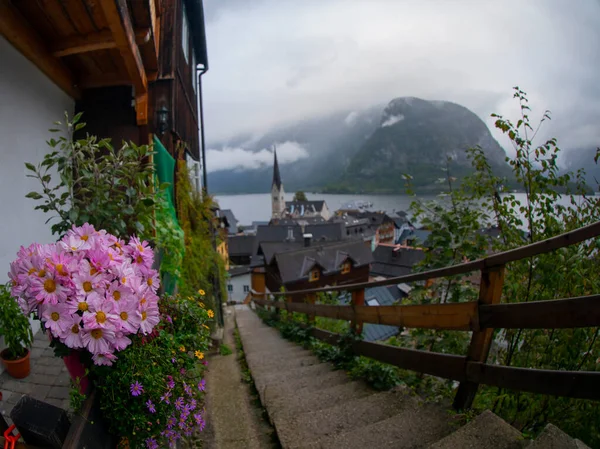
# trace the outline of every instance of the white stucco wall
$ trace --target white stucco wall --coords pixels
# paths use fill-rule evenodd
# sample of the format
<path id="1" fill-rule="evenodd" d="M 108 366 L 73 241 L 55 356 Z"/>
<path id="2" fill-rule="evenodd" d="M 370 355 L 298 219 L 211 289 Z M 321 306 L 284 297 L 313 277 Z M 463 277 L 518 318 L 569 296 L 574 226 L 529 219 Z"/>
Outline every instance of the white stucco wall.
<path id="1" fill-rule="evenodd" d="M 251 277 L 250 273 L 249 273 L 229 278 L 227 282 L 228 288 L 228 301 L 243 302 L 248 294 L 251 287 Z M 248 286 L 248 292 L 244 292 L 244 286 Z"/>
<path id="2" fill-rule="evenodd" d="M 45 142 L 50 136 L 48 129 L 53 127 L 53 121 L 62 120 L 65 112 L 73 113 L 74 101 L 64 93 L 30 62 L 0 36 L 0 206 L 2 210 L 0 224 L 0 282 L 4 283 L 8 281 L 9 264 L 15 257 L 20 245 L 28 245 L 35 241 L 43 243 L 57 240 L 51 233 L 49 225 L 44 224 L 48 216 L 34 209 L 36 202 L 24 196 L 29 192 L 39 188 L 35 180 L 26 177 L 25 162 L 37 163 L 41 161 L 48 148 Z"/>

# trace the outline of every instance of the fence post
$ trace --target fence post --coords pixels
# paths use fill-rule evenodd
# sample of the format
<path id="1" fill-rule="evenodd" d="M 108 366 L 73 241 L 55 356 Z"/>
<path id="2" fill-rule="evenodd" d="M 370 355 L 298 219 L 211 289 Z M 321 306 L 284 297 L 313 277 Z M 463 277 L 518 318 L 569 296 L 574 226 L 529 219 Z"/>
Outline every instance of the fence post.
<path id="1" fill-rule="evenodd" d="M 365 298 L 365 292 L 364 287 L 363 289 L 357 290 L 352 291 L 352 306 L 364 306 Z M 351 326 L 355 331 L 358 336 L 362 334 L 363 325 L 362 321 L 355 319 L 351 321 Z"/>
<path id="2" fill-rule="evenodd" d="M 484 268 L 481 273 L 481 279 L 478 304 L 483 305 L 497 304 L 500 303 L 502 293 L 505 269 L 504 265 L 496 267 L 488 268 Z M 471 341 L 466 359 L 467 363 L 472 361 L 484 363 L 487 359 L 492 341 L 493 333 L 494 329 L 489 328 L 473 332 Z M 476 395 L 479 384 L 465 380 L 459 386 L 454 400 L 453 407 L 458 410 L 470 408 Z M 467 365 L 465 363 L 465 374 Z"/>
<path id="3" fill-rule="evenodd" d="M 305 303 L 314 305 L 316 302 L 316 293 L 311 293 L 313 294 L 307 294 L 305 298 Z M 315 323 L 315 314 L 313 313 L 307 313 L 307 321 L 309 325 L 314 325 Z"/>

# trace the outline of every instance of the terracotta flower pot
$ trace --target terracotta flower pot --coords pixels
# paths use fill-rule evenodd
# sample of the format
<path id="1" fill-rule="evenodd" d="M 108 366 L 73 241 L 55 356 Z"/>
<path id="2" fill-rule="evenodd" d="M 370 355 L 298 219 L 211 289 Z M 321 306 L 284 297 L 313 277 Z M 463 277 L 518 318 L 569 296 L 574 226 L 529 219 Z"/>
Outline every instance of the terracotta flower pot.
<path id="1" fill-rule="evenodd" d="M 7 360 L 5 357 L 7 350 L 6 349 L 0 353 L 0 357 L 2 360 L 8 374 L 15 378 L 20 379 L 27 377 L 30 373 L 30 353 L 29 349 L 26 349 L 27 352 L 25 356 L 19 359 L 15 360 Z"/>

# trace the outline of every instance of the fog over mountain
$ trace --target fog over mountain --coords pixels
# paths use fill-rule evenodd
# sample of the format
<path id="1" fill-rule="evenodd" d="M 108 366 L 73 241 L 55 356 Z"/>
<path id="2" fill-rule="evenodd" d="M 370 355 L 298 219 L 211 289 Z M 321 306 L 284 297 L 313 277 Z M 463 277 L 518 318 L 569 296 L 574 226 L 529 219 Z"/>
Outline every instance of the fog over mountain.
<path id="1" fill-rule="evenodd" d="M 225 169 L 235 169 L 229 184 L 242 183 L 245 176 L 269 184 L 270 177 L 264 166 L 270 157 L 266 151 L 276 142 L 289 163 L 281 166 L 291 188 L 310 172 L 316 184 L 348 165 L 368 134 L 375 131 L 362 121 L 350 144 L 343 140 L 341 123 L 352 123 L 353 119 L 378 104 L 377 127 L 383 109 L 393 98 L 410 97 L 455 103 L 464 106 L 485 122 L 495 140 L 511 155 L 513 150 L 506 138 L 493 128 L 492 111 L 517 120 L 519 107 L 512 98 L 512 87 L 516 84 L 528 92 L 534 120 L 550 108 L 553 120 L 539 134 L 540 139 L 556 135 L 562 148 L 577 150 L 597 147 L 600 143 L 600 85 L 596 82 L 600 59 L 600 1 L 565 2 L 557 0 L 508 0 L 502 3 L 465 0 L 456 2 L 375 0 L 341 0 L 290 2 L 271 0 L 205 0 L 210 69 L 203 79 L 207 142 L 209 150 L 207 167 L 213 179 L 226 178 Z M 328 124 L 326 136 L 300 139 L 293 136 L 317 134 L 320 120 Z M 402 118 L 391 115 L 385 127 L 394 127 Z M 308 161 L 320 159 L 316 166 Z"/>

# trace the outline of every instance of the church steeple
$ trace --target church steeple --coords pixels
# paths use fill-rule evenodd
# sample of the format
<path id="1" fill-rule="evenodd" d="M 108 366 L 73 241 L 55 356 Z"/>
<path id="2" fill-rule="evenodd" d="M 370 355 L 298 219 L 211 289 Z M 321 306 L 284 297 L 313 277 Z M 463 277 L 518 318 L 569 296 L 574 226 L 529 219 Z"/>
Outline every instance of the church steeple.
<path id="1" fill-rule="evenodd" d="M 273 177 L 272 186 L 274 185 L 279 189 L 281 188 L 282 184 L 281 177 L 279 169 L 276 151 L 276 147 L 274 147 L 274 166 Z"/>
<path id="2" fill-rule="evenodd" d="M 274 161 L 273 178 L 271 190 L 272 208 L 272 219 L 278 219 L 284 216 L 285 207 L 285 203 L 284 190 L 277 159 L 276 149 L 274 146 Z"/>

